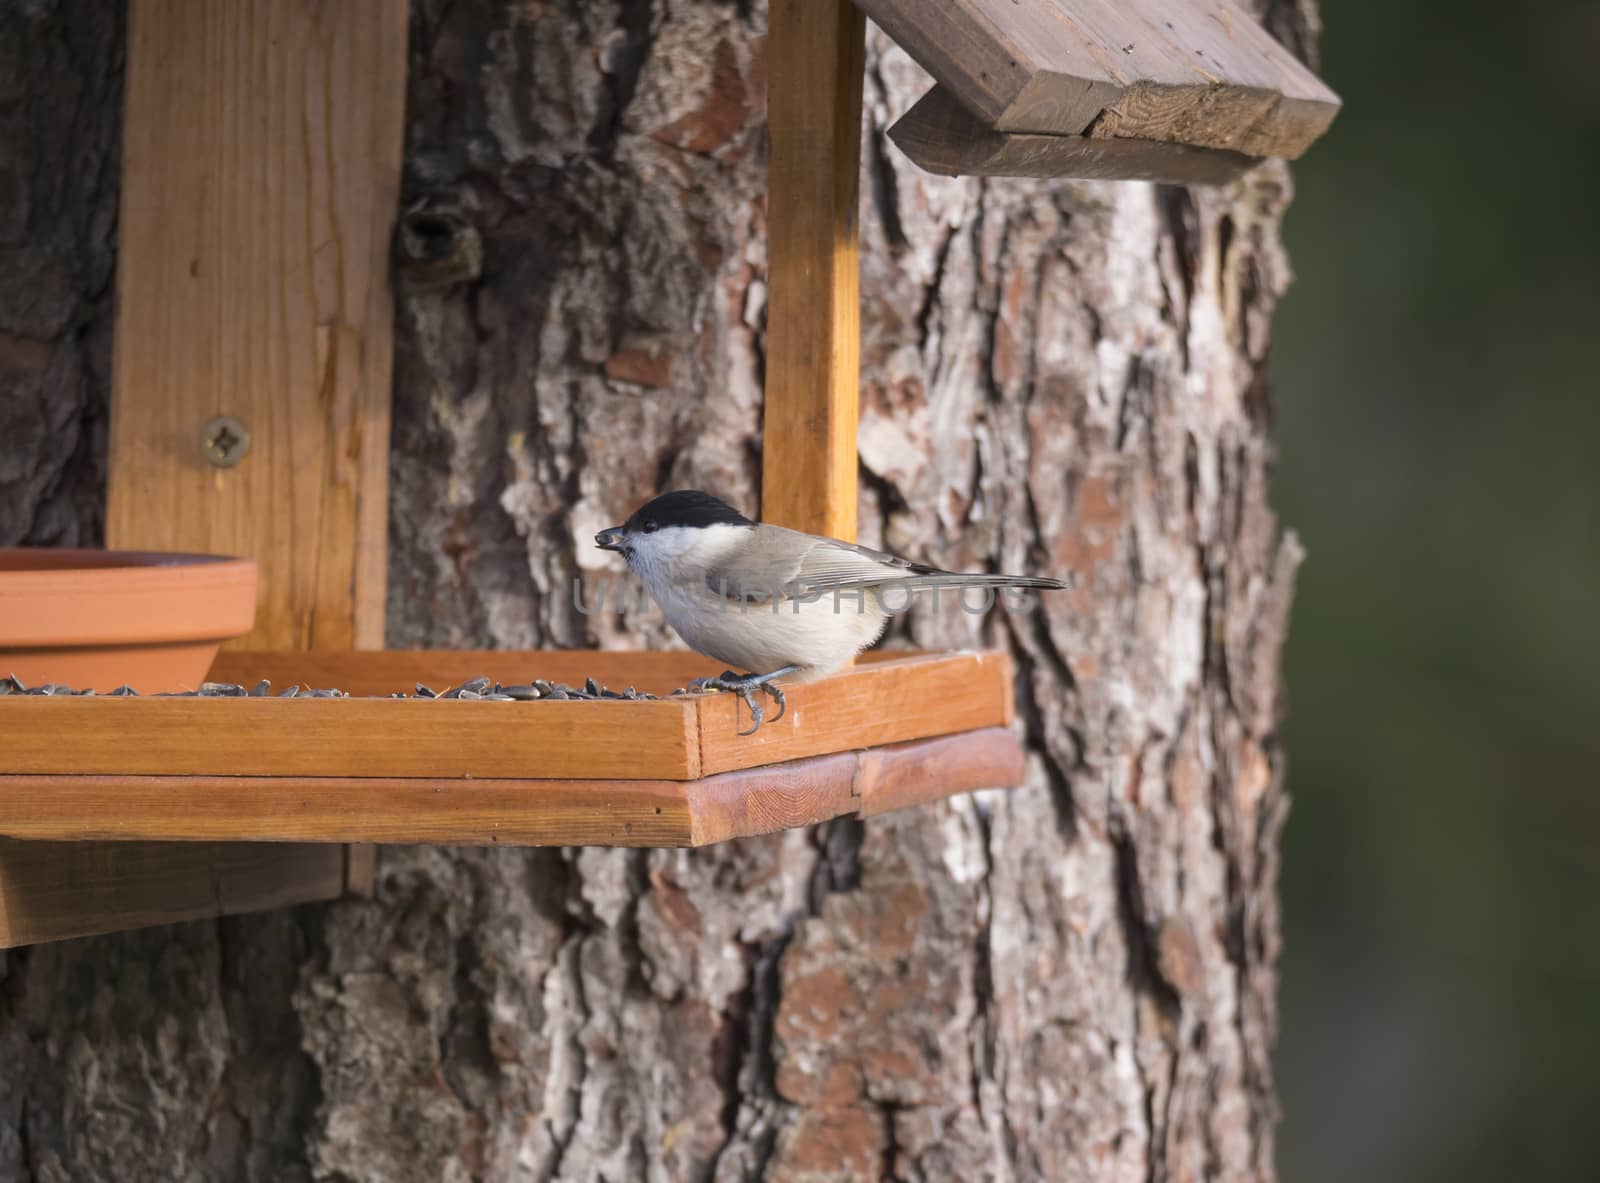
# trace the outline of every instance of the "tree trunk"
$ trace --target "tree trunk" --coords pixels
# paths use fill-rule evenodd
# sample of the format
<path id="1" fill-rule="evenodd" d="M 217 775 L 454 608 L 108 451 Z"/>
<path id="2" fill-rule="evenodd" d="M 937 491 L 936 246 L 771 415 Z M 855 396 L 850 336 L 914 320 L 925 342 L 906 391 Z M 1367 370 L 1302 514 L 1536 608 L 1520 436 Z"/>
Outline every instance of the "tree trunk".
<path id="1" fill-rule="evenodd" d="M 862 538 L 951 567 L 1071 572 L 1076 587 L 1030 611 L 918 613 L 891 643 L 1008 646 L 1018 659 L 1020 719 L 1033 753 L 1026 787 L 697 851 L 385 848 L 376 898 L 0 953 L 0 1180 L 1031 1180 L 1272 1178 L 1276 846 L 1283 818 L 1277 665 L 1299 549 L 1267 508 L 1266 328 L 1289 274 L 1277 238 L 1289 180 L 1276 164 L 1221 192 L 1105 184 L 946 180 L 917 173 L 881 134 L 926 84 L 904 53 L 872 34 L 863 186 Z M 705 487 L 757 508 L 764 314 L 764 8 L 741 3 L 418 0 L 413 11 L 405 206 L 399 237 L 389 643 L 528 647 L 675 643 L 657 616 L 580 614 L 572 586 L 608 570 L 589 537 L 660 487 Z M 98 532 L 121 16 L 110 0 L 62 0 L 0 9 L 0 539 L 69 542 Z M 1278 0 L 1268 24 L 1302 53 L 1315 32 L 1310 0 Z"/>

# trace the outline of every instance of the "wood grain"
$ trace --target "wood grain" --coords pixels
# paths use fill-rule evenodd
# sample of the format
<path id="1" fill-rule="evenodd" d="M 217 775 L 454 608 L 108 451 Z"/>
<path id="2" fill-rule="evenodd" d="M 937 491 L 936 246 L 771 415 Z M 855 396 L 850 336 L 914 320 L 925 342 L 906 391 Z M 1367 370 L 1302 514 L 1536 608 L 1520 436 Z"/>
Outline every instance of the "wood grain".
<path id="1" fill-rule="evenodd" d="M 785 687 L 789 706 L 781 718 L 766 722 L 753 736 L 739 734 L 751 725 L 747 709 L 735 695 L 715 695 L 700 699 L 699 724 L 701 770 L 706 774 L 849 749 L 873 747 L 948 733 L 1009 724 L 1012 663 L 1008 655 L 990 652 L 899 658 L 862 665 L 818 682 Z M 762 705 L 770 720 L 777 710 L 770 702 Z"/>
<path id="2" fill-rule="evenodd" d="M 0 773 L 72 775 L 335 777 L 694 779 L 702 775 L 1010 723 L 1011 661 L 1003 653 L 889 653 L 825 679 L 787 687 L 788 711 L 749 737 L 737 733 L 750 723 L 743 704 L 733 695 L 709 694 L 650 701 L 570 701 L 510 702 L 349 699 L 7 697 L 0 700 Z M 532 669 L 600 669 L 612 684 L 647 681 L 630 673 L 630 659 L 643 671 L 678 684 L 704 661 L 690 654 L 499 653 L 435 655 L 427 651 L 354 652 L 321 656 L 320 679 L 337 686 L 366 685 L 377 693 L 424 678 L 435 660 L 464 661 L 463 669 L 524 680 Z"/>
<path id="3" fill-rule="evenodd" d="M 815 823 L 848 813 L 872 813 L 924 803 L 976 788 L 1012 786 L 1022 781 L 1021 743 L 1007 728 L 991 728 L 860 752 L 849 751 L 715 775 L 694 781 L 288 777 L 0 776 L 0 833 L 36 841 L 92 837 L 91 848 L 112 841 L 188 841 L 203 847 L 225 840 L 253 842 L 352 842 L 533 845 L 672 846 L 700 845 Z"/>
<path id="4" fill-rule="evenodd" d="M 922 803 L 926 784 L 937 784 L 952 793 L 983 788 L 1008 787 L 1022 784 L 1026 776 L 1026 754 L 1012 730 L 996 727 L 961 734 L 858 752 L 854 791 L 860 816 L 873 816 Z"/>
<path id="5" fill-rule="evenodd" d="M 992 727 L 941 737 L 822 757 L 755 770 L 766 775 L 756 780 L 752 773 L 714 775 L 692 785 L 690 798 L 695 846 L 813 823 L 826 817 L 850 814 L 870 816 L 984 788 L 1007 788 L 1022 784 L 1025 776 L 1025 753 L 1016 735 L 1008 728 Z"/>
<path id="6" fill-rule="evenodd" d="M 889 130 L 890 139 L 919 167 L 940 175 L 961 176 L 1068 177 L 1082 179 L 1159 181 L 1163 183 L 1217 185 L 1234 180 L 1261 160 L 1235 152 L 1150 139 L 1113 139 L 1074 135 L 1009 134 L 997 132 L 972 115 L 941 86 L 934 87 Z"/>
<path id="7" fill-rule="evenodd" d="M 0 702 L 0 772 L 112 774 L 403 777 L 602 777 L 687 779 L 699 774 L 695 700 L 620 702 L 561 701 L 532 703 L 368 699 L 12 698 Z"/>
<path id="8" fill-rule="evenodd" d="M 249 5 L 185 0 L 132 0 L 130 14 L 106 536 L 110 547 L 237 554 L 258 559 L 263 577 L 256 625 L 244 644 L 283 647 L 375 647 L 383 644 L 392 319 L 387 260 L 400 172 L 408 5 L 402 0 L 351 5 L 268 0 Z M 240 419 L 250 432 L 250 451 L 235 468 L 215 468 L 201 455 L 201 425 L 225 413 Z"/>
<path id="9" fill-rule="evenodd" d="M 1230 0 L 951 0 L 933 5 L 919 0 L 858 0 L 858 4 L 985 125 L 998 132 L 1155 140 L 1233 151 L 1249 156 L 1297 158 L 1328 128 L 1341 103 L 1332 90 Z"/>
<path id="10" fill-rule="evenodd" d="M 113 776 L 0 777 L 0 833 L 31 839 L 85 838 L 98 842 L 154 839 L 205 842 L 303 842 L 673 846 L 687 844 L 692 836 L 684 781 L 652 780 L 381 777 Z"/>
<path id="11" fill-rule="evenodd" d="M 0 837 L 0 949 L 162 924 L 228 915 L 338 897 L 346 879 L 344 853 L 337 845 L 241 843 L 21 841 Z M 0 798 L 15 800 L 1 790 Z"/>
<path id="12" fill-rule="evenodd" d="M 762 466 L 762 520 L 853 541 L 856 533 L 859 347 L 858 216 L 864 29 L 862 14 L 847 0 L 772 0 L 770 30 L 768 212 L 769 291 Z"/>

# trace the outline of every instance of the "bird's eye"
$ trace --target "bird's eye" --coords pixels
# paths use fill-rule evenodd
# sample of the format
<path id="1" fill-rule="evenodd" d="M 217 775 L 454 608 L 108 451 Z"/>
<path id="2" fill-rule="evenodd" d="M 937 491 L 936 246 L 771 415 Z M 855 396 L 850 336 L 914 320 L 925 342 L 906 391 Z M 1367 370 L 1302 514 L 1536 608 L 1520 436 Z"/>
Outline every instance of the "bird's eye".
<path id="1" fill-rule="evenodd" d="M 653 533 L 659 528 L 658 523 L 654 520 L 648 519 L 643 522 L 641 529 L 645 533 Z"/>

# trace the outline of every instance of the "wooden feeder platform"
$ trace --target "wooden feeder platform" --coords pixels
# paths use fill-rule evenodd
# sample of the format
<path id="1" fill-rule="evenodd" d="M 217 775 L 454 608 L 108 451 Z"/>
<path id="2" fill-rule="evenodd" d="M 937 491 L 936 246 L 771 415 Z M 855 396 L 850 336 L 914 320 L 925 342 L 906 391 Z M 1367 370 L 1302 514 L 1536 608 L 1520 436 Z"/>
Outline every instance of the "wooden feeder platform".
<path id="1" fill-rule="evenodd" d="M 670 695 L 674 689 L 719 669 L 691 652 L 395 651 L 336 653 L 224 652 L 211 671 L 216 680 L 339 688 L 351 698 L 6 696 L 0 712 L 0 948 L 147 924 L 270 907 L 370 889 L 372 843 L 693 847 L 851 816 L 866 816 L 1023 780 L 1024 751 L 1012 730 L 1012 662 L 1006 653 L 871 653 L 852 670 L 787 688 L 788 710 L 748 736 L 749 714 L 735 694 Z M 439 687 L 480 676 L 503 682 L 596 682 L 664 696 L 652 699 L 512 702 L 383 697 L 421 681 Z"/>
<path id="2" fill-rule="evenodd" d="M 339 687 L 351 698 L 13 697 L 0 704 L 0 743 L 6 752 L 0 783 L 0 835 L 37 840 L 286 841 L 546 845 L 695 846 L 1019 782 L 1022 750 L 1011 732 L 1011 661 L 1001 653 L 883 654 L 828 679 L 792 686 L 784 715 L 746 736 L 750 716 L 736 695 L 717 693 L 635 700 L 503 702 L 380 697 L 417 681 L 485 675 L 503 681 L 596 681 L 662 695 L 716 669 L 695 654 L 671 652 L 378 651 L 341 654 L 229 653 L 214 670 L 220 678 Z"/>

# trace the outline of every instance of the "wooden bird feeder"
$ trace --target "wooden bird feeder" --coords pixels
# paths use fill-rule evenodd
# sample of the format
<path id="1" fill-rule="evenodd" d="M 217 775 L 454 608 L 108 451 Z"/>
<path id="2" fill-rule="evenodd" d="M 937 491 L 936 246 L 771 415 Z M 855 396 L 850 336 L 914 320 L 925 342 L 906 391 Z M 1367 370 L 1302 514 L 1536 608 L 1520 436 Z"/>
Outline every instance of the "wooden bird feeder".
<path id="1" fill-rule="evenodd" d="M 186 0 L 132 0 L 130 8 L 107 527 L 111 548 L 248 554 L 261 564 L 256 629 L 212 667 L 217 680 L 307 682 L 368 696 L 469 677 L 599 681 L 663 693 L 717 667 L 690 653 L 383 652 L 392 316 L 388 263 L 401 166 L 408 2 L 313 6 L 290 0 L 209 7 L 200 21 Z M 743 738 L 734 696 L 536 704 L 363 699 L 0 698 L 0 947 L 370 891 L 373 843 L 696 845 L 1020 783 L 1024 754 L 1012 731 L 1012 668 L 1004 653 L 884 654 L 832 678 L 790 689 L 787 716 Z M 1233 6 L 1194 0 L 859 0 L 772 0 L 770 81 L 769 318 L 763 464 L 765 520 L 850 539 L 855 535 L 858 320 L 856 227 L 865 10 L 930 71 L 939 83 L 891 133 L 917 163 L 942 172 L 1224 180 L 1263 155 L 1296 155 L 1328 124 L 1338 100 Z M 222 416 L 249 434 L 247 459 L 223 468 L 199 446 L 202 426 Z"/>

